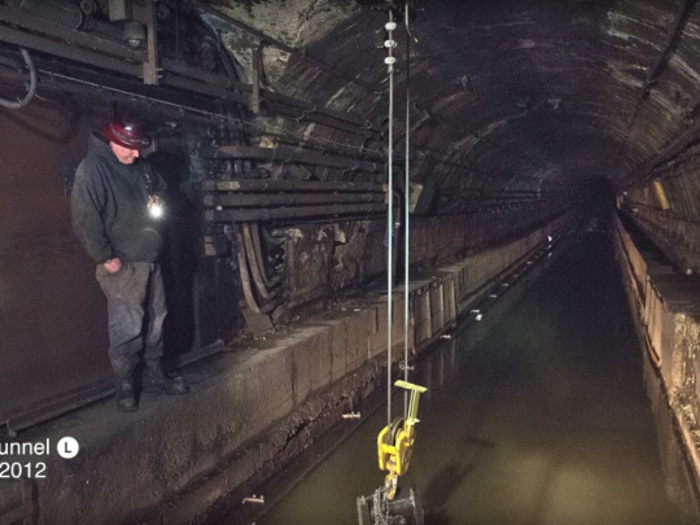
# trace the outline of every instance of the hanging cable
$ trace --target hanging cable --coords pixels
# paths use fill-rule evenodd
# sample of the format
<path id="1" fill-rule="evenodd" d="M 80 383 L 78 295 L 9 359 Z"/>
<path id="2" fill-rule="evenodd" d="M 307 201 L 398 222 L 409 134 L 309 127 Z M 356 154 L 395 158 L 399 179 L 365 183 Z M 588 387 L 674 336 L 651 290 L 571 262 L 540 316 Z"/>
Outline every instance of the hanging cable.
<path id="1" fill-rule="evenodd" d="M 389 76 L 389 109 L 388 132 L 388 152 L 387 156 L 388 170 L 388 179 L 387 192 L 388 196 L 387 229 L 387 350 L 387 427 L 391 426 L 392 420 L 391 398 L 392 392 L 392 357 L 393 305 L 393 233 L 394 229 L 393 208 L 393 130 L 394 108 L 394 66 L 396 59 L 393 54 L 396 43 L 393 37 L 397 25 L 393 18 L 393 11 L 388 8 L 388 21 L 385 26 L 387 33 L 387 39 L 384 44 L 388 51 L 388 55 L 385 59 Z"/>
<path id="2" fill-rule="evenodd" d="M 409 6 L 410 0 L 406 0 L 405 4 L 406 50 L 406 91 L 405 144 L 404 197 L 404 318 L 404 381 L 408 382 L 409 374 L 408 356 L 409 352 L 409 281 L 410 241 L 409 236 L 410 230 L 409 225 L 410 193 L 410 64 L 411 36 L 409 14 Z M 404 390 L 404 417 L 408 417 L 408 403 L 409 391 Z"/>
<path id="3" fill-rule="evenodd" d="M 30 78 L 30 82 L 27 93 L 23 99 L 17 99 L 17 101 L 10 101 L 0 97 L 0 106 L 13 110 L 17 110 L 26 107 L 32 100 L 36 92 L 38 82 L 37 77 L 37 72 L 30 55 L 27 49 L 20 47 L 20 52 L 29 71 Z"/>

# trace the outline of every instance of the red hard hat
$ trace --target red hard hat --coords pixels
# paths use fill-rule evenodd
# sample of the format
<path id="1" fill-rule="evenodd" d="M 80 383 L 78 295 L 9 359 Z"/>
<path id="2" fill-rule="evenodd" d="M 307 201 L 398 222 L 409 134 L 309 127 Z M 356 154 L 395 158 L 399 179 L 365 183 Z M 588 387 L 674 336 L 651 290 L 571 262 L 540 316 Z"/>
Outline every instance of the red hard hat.
<path id="1" fill-rule="evenodd" d="M 145 134 L 142 127 L 138 122 L 129 120 L 114 120 L 106 123 L 103 127 L 103 134 L 109 141 L 130 149 L 142 149 L 146 148 L 150 145 L 151 141 Z"/>

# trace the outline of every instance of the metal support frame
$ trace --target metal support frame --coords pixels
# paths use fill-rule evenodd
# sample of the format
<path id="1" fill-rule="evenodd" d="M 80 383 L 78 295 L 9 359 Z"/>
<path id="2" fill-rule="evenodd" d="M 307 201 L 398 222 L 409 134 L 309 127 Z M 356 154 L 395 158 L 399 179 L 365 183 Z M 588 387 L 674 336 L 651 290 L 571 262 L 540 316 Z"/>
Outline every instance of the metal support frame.
<path id="1" fill-rule="evenodd" d="M 251 101 L 252 85 L 241 83 L 227 77 L 191 67 L 177 60 L 167 59 L 162 60 L 162 68 L 157 52 L 157 30 L 154 0 L 147 0 L 145 12 L 147 35 L 147 50 L 132 49 L 126 44 L 97 34 L 70 30 L 45 19 L 0 5 L 0 40 L 8 43 L 134 78 L 140 78 L 148 85 L 162 84 L 211 97 L 248 105 Z M 348 114 L 318 107 L 308 102 L 259 88 L 258 106 L 264 100 L 268 109 L 286 117 L 315 123 L 368 137 L 378 132 L 371 130 L 372 122 Z M 2 22 L 23 28 L 23 30 L 2 26 Z M 30 33 L 24 30 L 35 31 L 40 34 Z"/>
<path id="2" fill-rule="evenodd" d="M 254 115 L 259 115 L 261 108 L 260 93 L 261 87 L 262 65 L 262 46 L 257 46 L 252 49 L 252 74 L 251 83 L 250 108 Z"/>
<path id="3" fill-rule="evenodd" d="M 143 64 L 143 79 L 145 84 L 152 85 L 156 85 L 159 83 L 160 71 L 158 64 L 157 33 L 157 20 L 155 11 L 154 0 L 146 0 L 146 10 L 145 8 L 147 39 L 147 60 Z"/>

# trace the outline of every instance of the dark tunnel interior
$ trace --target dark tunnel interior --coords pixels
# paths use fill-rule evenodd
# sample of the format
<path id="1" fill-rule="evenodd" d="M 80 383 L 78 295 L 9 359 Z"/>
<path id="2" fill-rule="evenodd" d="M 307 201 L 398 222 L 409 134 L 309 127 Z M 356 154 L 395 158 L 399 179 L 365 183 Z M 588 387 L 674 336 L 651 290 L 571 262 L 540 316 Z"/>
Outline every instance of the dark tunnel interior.
<path id="1" fill-rule="evenodd" d="M 696 484 L 700 483 L 698 361 L 700 342 L 700 6 L 693 0 L 0 0 L 0 431 L 9 441 L 89 426 L 90 459 L 74 472 L 64 465 L 48 484 L 0 490 L 0 523 L 44 520 L 53 512 L 66 522 L 98 522 L 104 514 L 131 521 L 168 512 L 205 516 L 191 501 L 210 506 L 224 499 L 214 490 L 199 498 L 197 486 L 213 479 L 237 498 L 311 444 L 339 416 L 379 387 L 385 370 L 403 369 L 467 318 L 472 319 L 502 295 L 510 280 L 574 252 L 575 235 L 604 233 L 608 243 L 589 248 L 611 251 L 643 359 L 654 375 L 653 411 L 666 405 Z M 141 156 L 167 182 L 160 260 L 166 285 L 165 364 L 193 384 L 181 414 L 175 404 L 146 406 L 132 421 L 107 415 L 102 425 L 83 413 L 105 409 L 115 387 L 107 352 L 108 307 L 95 278 L 96 269 L 72 230 L 70 199 L 78 165 L 87 153 L 88 138 L 106 122 L 127 116 L 142 121 L 153 143 Z M 135 436 L 151 461 L 136 491 L 112 489 L 102 475 L 113 461 L 127 477 L 129 451 L 114 441 L 117 435 Z M 392 348 L 392 344 L 411 346 L 413 354 L 381 365 L 380 356 Z M 65 501 L 90 501 L 110 493 L 90 514 Z M 162 438 L 175 427 L 180 438 L 168 449 Z M 61 498 L 46 495 L 65 481 Z M 75 488 L 88 479 L 96 492 Z"/>

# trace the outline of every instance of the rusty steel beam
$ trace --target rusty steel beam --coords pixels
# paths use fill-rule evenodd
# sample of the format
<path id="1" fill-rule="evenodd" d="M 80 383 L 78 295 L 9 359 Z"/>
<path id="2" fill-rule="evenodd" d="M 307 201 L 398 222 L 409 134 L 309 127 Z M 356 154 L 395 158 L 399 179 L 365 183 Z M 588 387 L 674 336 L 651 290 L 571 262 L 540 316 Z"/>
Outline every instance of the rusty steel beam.
<path id="1" fill-rule="evenodd" d="M 311 182 L 305 181 L 283 180 L 255 179 L 244 179 L 240 180 L 206 180 L 202 182 L 202 188 L 206 191 L 272 191 L 276 192 L 291 191 L 307 191 L 311 192 L 315 191 L 336 192 L 383 192 L 383 185 L 376 183 L 363 183 L 339 181 L 315 181 Z"/>
<path id="2" fill-rule="evenodd" d="M 243 222 L 288 219 L 304 218 L 320 216 L 367 215 L 376 215 L 386 213 L 387 208 L 385 204 L 368 204 L 342 205 L 316 206 L 293 207 L 266 209 L 242 210 L 229 209 L 223 210 L 205 210 L 205 219 L 212 222 Z"/>

